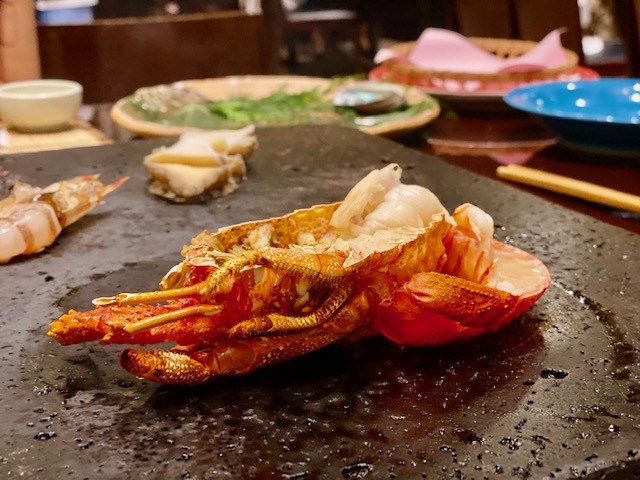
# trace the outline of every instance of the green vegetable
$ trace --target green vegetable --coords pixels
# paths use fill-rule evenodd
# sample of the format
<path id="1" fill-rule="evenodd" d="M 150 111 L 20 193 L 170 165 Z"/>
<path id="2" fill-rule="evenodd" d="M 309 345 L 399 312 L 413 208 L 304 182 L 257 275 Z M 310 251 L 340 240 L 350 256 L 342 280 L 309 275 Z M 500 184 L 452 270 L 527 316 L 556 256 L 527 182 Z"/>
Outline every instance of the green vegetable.
<path id="1" fill-rule="evenodd" d="M 331 103 L 323 99 L 317 90 L 309 90 L 294 94 L 288 94 L 281 89 L 268 96 L 258 99 L 251 99 L 244 97 L 238 97 L 216 102 L 210 102 L 204 103 L 211 114 L 235 124 L 279 125 L 305 123 L 340 123 L 346 117 L 335 110 Z"/>
<path id="2" fill-rule="evenodd" d="M 326 100 L 326 92 L 313 89 L 294 94 L 290 94 L 281 89 L 264 98 L 255 99 L 239 96 L 220 101 L 210 101 L 194 96 L 193 92 L 172 90 L 163 86 L 142 89 L 127 99 L 125 108 L 135 115 L 144 120 L 169 126 L 192 127 L 207 129 L 226 128 L 238 128 L 252 123 L 258 126 L 269 126 L 303 124 L 336 124 L 354 127 L 377 125 L 391 120 L 409 117 L 433 107 L 433 101 L 424 102 L 390 113 L 359 118 L 352 109 L 334 107 L 330 100 Z"/>

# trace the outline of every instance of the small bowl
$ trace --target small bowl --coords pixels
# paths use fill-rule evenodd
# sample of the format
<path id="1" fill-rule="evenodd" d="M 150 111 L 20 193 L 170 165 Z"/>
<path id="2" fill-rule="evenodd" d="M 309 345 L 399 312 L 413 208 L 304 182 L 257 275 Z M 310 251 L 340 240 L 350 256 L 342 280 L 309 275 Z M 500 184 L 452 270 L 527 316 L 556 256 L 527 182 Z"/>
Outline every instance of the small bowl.
<path id="1" fill-rule="evenodd" d="M 637 155 L 640 151 L 640 79 L 618 78 L 610 78 L 598 80 L 559 82 L 546 83 L 519 88 L 508 93 L 504 99 L 507 104 L 514 108 L 533 114 L 544 124 L 555 132 L 561 142 L 570 147 L 596 153 Z"/>
<path id="2" fill-rule="evenodd" d="M 0 85 L 0 119 L 7 125 L 18 130 L 30 132 L 39 132 L 59 130 L 65 128 L 74 117 L 81 105 L 83 87 L 77 82 L 65 80 L 34 80 L 32 81 L 15 82 Z"/>

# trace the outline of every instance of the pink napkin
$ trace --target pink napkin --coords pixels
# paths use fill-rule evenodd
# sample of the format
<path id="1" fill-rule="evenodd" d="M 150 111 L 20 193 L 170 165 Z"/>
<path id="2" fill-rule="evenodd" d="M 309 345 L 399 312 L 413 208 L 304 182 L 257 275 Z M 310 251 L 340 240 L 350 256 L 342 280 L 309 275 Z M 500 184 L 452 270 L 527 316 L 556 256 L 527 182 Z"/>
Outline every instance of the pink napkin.
<path id="1" fill-rule="evenodd" d="M 472 73 L 492 73 L 512 71 L 539 70 L 545 68 L 561 66 L 566 63 L 566 55 L 560 40 L 561 29 L 552 31 L 531 51 L 521 56 L 509 59 L 505 59 L 492 54 L 476 46 L 465 37 L 459 33 L 443 29 L 433 28 L 428 28 L 421 34 L 414 47 L 406 58 L 389 49 L 380 49 L 374 59 L 377 64 L 393 58 L 407 61 L 418 67 L 430 70 Z"/>

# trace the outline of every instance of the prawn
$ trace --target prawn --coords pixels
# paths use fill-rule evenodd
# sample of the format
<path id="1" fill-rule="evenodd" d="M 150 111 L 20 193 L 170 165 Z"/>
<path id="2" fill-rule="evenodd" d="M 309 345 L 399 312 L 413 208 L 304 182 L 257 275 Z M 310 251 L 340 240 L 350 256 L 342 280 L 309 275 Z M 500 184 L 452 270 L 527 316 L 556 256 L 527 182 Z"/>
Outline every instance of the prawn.
<path id="1" fill-rule="evenodd" d="M 106 186 L 98 180 L 99 175 L 80 176 L 54 183 L 44 188 L 35 187 L 23 182 L 16 182 L 12 189 L 10 196 L 0 201 L 0 263 L 6 263 L 16 256 L 38 253 L 53 243 L 62 230 L 102 203 L 102 199 L 125 182 L 129 177 L 124 177 Z"/>

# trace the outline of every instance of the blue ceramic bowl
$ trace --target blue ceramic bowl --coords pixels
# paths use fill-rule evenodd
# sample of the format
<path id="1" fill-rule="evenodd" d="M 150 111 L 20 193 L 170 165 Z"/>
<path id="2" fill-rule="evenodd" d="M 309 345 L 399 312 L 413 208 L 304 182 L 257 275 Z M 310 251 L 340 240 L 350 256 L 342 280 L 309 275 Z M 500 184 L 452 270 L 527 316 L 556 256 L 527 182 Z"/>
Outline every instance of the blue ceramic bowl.
<path id="1" fill-rule="evenodd" d="M 512 107 L 535 115 L 544 124 L 554 131 L 561 141 L 569 146 L 599 153 L 610 153 L 640 155 L 640 79 L 608 78 L 608 79 L 544 83 L 515 89 L 507 94 L 503 100 Z"/>

